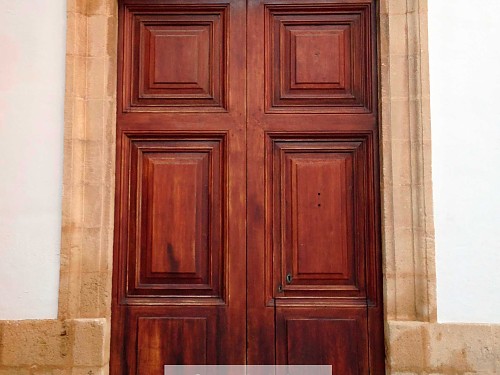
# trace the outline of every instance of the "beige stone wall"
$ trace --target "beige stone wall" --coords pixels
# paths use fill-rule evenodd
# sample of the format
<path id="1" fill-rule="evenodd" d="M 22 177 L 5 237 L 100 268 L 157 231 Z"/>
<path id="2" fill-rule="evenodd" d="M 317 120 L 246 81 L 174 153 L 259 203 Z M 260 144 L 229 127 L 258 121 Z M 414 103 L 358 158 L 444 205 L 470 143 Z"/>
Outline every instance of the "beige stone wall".
<path id="1" fill-rule="evenodd" d="M 68 0 L 67 61 L 67 79 L 65 113 L 65 143 L 63 216 L 59 320 L 14 322 L 0 321 L 0 375 L 32 374 L 87 375 L 107 374 L 109 354 L 112 259 L 115 133 L 117 14 L 116 0 Z M 431 151 L 426 0 L 380 0 L 380 51 L 382 191 L 387 369 L 391 374 L 500 374 L 500 327 L 492 325 L 455 324 L 436 324 L 436 286 L 432 208 Z"/>
<path id="2" fill-rule="evenodd" d="M 109 353 L 109 325 L 107 319 L 69 319 L 67 320 L 47 320 L 0 322 L 0 375 L 101 375 L 108 373 Z"/>
<path id="3" fill-rule="evenodd" d="M 429 85 L 427 36 L 427 13 L 426 0 L 382 0 L 380 10 L 380 63 L 382 159 L 382 177 L 383 237 L 385 265 L 386 311 L 388 320 L 436 321 L 436 281 L 434 255 L 434 239 L 432 209 L 431 153 L 430 132 Z"/>
<path id="4" fill-rule="evenodd" d="M 500 373 L 500 325 L 462 324 L 438 324 L 434 323 L 391 321 L 388 325 L 388 335 L 386 339 L 388 343 L 388 365 L 391 374 L 427 374 L 431 375 L 444 374 L 454 375 L 459 374 L 495 374 Z"/>

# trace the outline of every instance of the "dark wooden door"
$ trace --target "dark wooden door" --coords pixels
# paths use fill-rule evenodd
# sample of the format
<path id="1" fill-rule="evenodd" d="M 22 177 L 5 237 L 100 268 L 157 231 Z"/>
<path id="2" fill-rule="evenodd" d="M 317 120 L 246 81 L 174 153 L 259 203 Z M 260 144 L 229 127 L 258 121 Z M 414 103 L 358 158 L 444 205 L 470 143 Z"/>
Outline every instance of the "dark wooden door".
<path id="1" fill-rule="evenodd" d="M 122 0 L 119 5 L 120 28 L 117 127 L 117 184 L 112 335 L 112 374 L 161 375 L 165 364 L 229 364 L 244 363 L 246 359 L 246 203 L 245 199 L 246 181 L 246 34 L 245 30 L 246 0 L 227 1 L 219 0 Z"/>
<path id="2" fill-rule="evenodd" d="M 375 24 L 375 0 L 311 0 L 121 0 L 120 5 L 119 87 L 117 126 L 117 182 L 111 374 L 160 375 L 165 364 L 331 364 L 335 374 L 383 374 L 384 360 L 379 225 L 378 138 Z"/>
<path id="3" fill-rule="evenodd" d="M 376 65 L 376 10 L 374 1 L 358 1 L 248 0 L 248 82 L 247 152 L 248 168 L 248 304 L 248 363 L 307 364 L 332 364 L 334 374 L 380 374 L 384 372 L 383 314 L 379 236 L 378 127 Z"/>

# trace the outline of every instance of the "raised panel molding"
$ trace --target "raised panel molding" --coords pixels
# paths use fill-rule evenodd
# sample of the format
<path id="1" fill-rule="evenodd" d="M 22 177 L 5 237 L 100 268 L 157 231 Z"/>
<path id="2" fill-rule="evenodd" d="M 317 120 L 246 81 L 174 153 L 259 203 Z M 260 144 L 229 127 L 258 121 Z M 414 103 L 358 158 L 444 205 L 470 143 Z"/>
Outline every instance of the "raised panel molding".
<path id="1" fill-rule="evenodd" d="M 127 274 L 124 281 L 126 285 L 125 297 L 131 299 L 153 297 L 212 297 L 218 300 L 224 299 L 224 268 L 226 254 L 224 238 L 225 201 L 226 197 L 225 156 L 225 135 L 196 136 L 190 135 L 141 134 L 124 136 L 128 168 L 124 173 L 130 187 L 127 206 L 128 230 L 124 235 L 123 241 L 127 244 Z"/>
<path id="2" fill-rule="evenodd" d="M 291 37 L 291 50 L 292 56 L 290 60 L 296 62 L 291 64 L 290 85 L 290 89 L 301 89 L 314 88 L 315 85 L 325 86 L 329 88 L 345 88 L 345 61 L 346 53 L 344 45 L 345 38 L 341 29 L 329 28 L 323 28 L 315 31 L 295 29 L 290 31 Z"/>
<path id="3" fill-rule="evenodd" d="M 367 226 L 370 221 L 371 209 L 367 199 L 370 194 L 370 176 L 368 172 L 368 159 L 371 137 L 321 134 L 296 135 L 268 134 L 267 143 L 267 173 L 270 177 L 267 184 L 268 206 L 268 224 L 273 238 L 268 257 L 270 261 L 274 259 L 274 265 L 268 267 L 274 274 L 273 285 L 282 284 L 281 292 L 272 291 L 274 296 L 281 299 L 307 297 L 313 296 L 331 298 L 351 297 L 362 302 L 366 297 L 366 277 L 372 277 L 371 273 L 365 274 L 365 264 L 373 252 L 369 244 Z"/>
<path id="4" fill-rule="evenodd" d="M 126 21 L 124 25 L 124 62 L 125 70 L 123 76 L 124 111 L 158 112 L 175 111 L 203 112 L 212 111 L 225 111 L 227 107 L 227 41 L 227 5 L 165 5 L 147 6 L 134 5 L 125 7 Z"/>
<path id="5" fill-rule="evenodd" d="M 207 244 L 208 204 L 209 183 L 207 173 L 210 169 L 208 152 L 191 152 L 184 150 L 169 151 L 163 152 L 143 152 L 143 179 L 142 200 L 148 204 L 145 208 L 148 222 L 151 226 L 148 230 L 149 240 L 145 268 L 144 281 L 166 274 L 179 284 L 185 277 L 200 282 L 207 282 L 207 260 L 202 253 L 208 254 Z M 146 201 L 149 197 L 151 202 Z"/>
<path id="6" fill-rule="evenodd" d="M 150 97 L 154 98 L 154 93 L 147 95 L 146 91 L 150 89 L 164 90 L 165 96 L 170 92 L 175 98 L 176 90 L 187 89 L 199 90 L 201 94 L 207 94 L 210 89 L 208 71 L 209 64 L 210 30 L 210 25 L 186 27 L 164 27 L 152 25 L 148 28 L 144 25 L 145 31 L 150 39 L 150 56 L 144 67 L 149 73 L 141 76 L 142 98 Z"/>
<path id="7" fill-rule="evenodd" d="M 291 214 L 290 222 L 292 237 L 287 239 L 292 241 L 285 246 L 290 246 L 287 261 L 291 261 L 289 265 L 295 282 L 301 281 L 305 283 L 313 278 L 316 282 L 330 279 L 350 281 L 352 284 L 353 271 L 352 267 L 353 242 L 348 240 L 354 238 L 352 225 L 353 221 L 353 157 L 352 153 L 326 152 L 311 153 L 306 151 L 302 153 L 287 154 L 283 155 L 286 181 L 284 203 L 286 212 Z"/>
<path id="8" fill-rule="evenodd" d="M 367 4 L 336 4 L 332 5 L 300 5 L 290 6 L 270 5 L 266 6 L 266 16 L 268 28 L 266 43 L 267 56 L 266 67 L 266 112 L 286 112 L 363 113 L 372 112 L 372 103 L 373 73 L 370 67 L 371 46 L 370 39 L 371 6 Z"/>

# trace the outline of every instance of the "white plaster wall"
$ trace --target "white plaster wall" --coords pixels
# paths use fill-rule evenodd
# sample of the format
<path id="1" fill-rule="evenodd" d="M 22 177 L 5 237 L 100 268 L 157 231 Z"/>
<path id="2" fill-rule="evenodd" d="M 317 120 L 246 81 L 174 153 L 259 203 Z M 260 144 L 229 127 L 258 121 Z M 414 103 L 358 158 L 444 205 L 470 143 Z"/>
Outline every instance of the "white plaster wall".
<path id="1" fill-rule="evenodd" d="M 55 318 L 57 314 L 61 213 L 63 138 L 64 80 L 66 0 L 0 0 L 0 209 L 0 319 L 29 319 Z"/>
<path id="2" fill-rule="evenodd" d="M 469 322 L 500 323 L 500 21 L 500 0 L 429 0 L 429 25 L 433 168 L 437 269 L 438 317 L 439 322 Z"/>

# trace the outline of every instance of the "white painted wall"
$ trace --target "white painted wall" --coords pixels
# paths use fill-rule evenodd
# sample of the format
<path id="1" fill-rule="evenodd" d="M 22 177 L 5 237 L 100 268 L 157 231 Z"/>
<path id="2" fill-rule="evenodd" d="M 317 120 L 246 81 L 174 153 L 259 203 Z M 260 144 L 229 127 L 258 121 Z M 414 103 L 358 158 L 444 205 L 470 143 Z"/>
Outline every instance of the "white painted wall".
<path id="1" fill-rule="evenodd" d="M 65 49 L 66 0 L 0 0 L 0 209 L 0 319 L 29 319 L 55 318 L 57 314 L 61 213 L 63 136 L 64 69 Z"/>
<path id="2" fill-rule="evenodd" d="M 468 0 L 429 0 L 429 20 L 433 169 L 437 268 L 438 318 L 439 322 L 471 322 L 500 323 L 500 23 L 498 17 L 500 10 L 500 0 L 483 0 L 475 2 Z"/>

